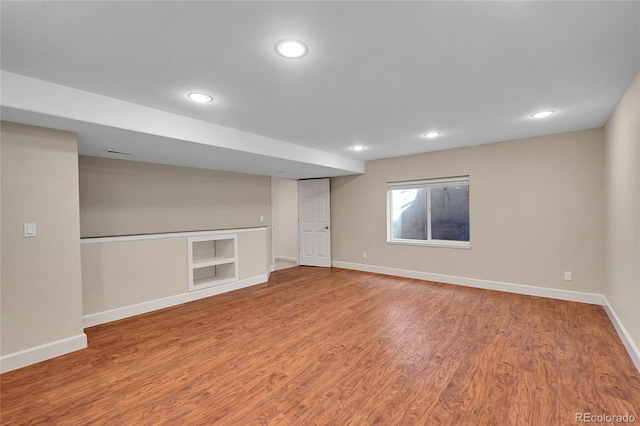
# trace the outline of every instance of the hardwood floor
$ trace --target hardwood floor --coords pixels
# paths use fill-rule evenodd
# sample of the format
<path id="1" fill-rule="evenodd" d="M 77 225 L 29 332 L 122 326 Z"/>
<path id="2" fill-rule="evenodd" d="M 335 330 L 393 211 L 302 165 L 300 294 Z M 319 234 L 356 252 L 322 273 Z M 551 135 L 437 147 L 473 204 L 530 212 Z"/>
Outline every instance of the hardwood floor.
<path id="1" fill-rule="evenodd" d="M 343 425 L 562 425 L 575 423 L 575 413 L 640 415 L 640 377 L 602 307 L 337 269 L 297 267 L 273 273 L 269 283 L 88 329 L 89 349 L 1 375 L 1 423 L 5 425 L 35 424 L 64 425 L 187 425 L 320 424 Z"/>

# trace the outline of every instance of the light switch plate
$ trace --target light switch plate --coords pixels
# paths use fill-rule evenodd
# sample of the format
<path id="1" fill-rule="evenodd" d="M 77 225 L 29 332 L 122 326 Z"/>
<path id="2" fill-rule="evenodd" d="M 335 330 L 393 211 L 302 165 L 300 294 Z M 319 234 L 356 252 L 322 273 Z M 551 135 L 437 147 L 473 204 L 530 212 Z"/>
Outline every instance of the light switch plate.
<path id="1" fill-rule="evenodd" d="M 24 223 L 24 236 L 25 238 L 36 237 L 36 224 L 34 223 Z"/>

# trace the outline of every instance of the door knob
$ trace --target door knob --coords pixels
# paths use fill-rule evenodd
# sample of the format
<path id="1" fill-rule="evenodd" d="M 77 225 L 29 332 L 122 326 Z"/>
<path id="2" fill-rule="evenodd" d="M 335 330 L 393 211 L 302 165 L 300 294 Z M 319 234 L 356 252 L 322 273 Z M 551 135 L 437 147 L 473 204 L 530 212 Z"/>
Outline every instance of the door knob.
<path id="1" fill-rule="evenodd" d="M 327 229 L 328 231 L 329 227 L 328 225 L 326 226 L 324 226 L 323 229 Z"/>

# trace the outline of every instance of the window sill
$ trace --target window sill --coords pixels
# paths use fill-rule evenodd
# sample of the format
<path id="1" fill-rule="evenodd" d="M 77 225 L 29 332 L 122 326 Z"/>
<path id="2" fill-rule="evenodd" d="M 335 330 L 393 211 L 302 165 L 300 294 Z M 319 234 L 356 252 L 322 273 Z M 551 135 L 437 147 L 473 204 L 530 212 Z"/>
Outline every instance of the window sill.
<path id="1" fill-rule="evenodd" d="M 471 242 L 457 242 L 435 241 L 404 240 L 387 240 L 386 242 L 387 244 L 398 245 L 422 246 L 448 248 L 463 249 L 471 249 Z"/>

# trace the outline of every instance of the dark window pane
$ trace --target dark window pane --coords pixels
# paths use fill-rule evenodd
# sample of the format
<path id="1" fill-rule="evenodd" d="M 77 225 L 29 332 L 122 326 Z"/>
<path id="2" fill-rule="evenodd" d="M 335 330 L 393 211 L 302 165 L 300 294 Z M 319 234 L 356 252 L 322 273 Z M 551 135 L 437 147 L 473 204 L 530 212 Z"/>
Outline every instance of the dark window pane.
<path id="1" fill-rule="evenodd" d="M 460 185 L 458 186 L 437 187 L 431 188 L 431 225 L 432 239 L 458 241 L 469 241 L 469 189 L 468 185 Z"/>
<path id="2" fill-rule="evenodd" d="M 392 239 L 408 239 L 425 240 L 428 238 L 427 227 L 426 189 L 405 189 L 401 190 L 392 190 Z"/>

